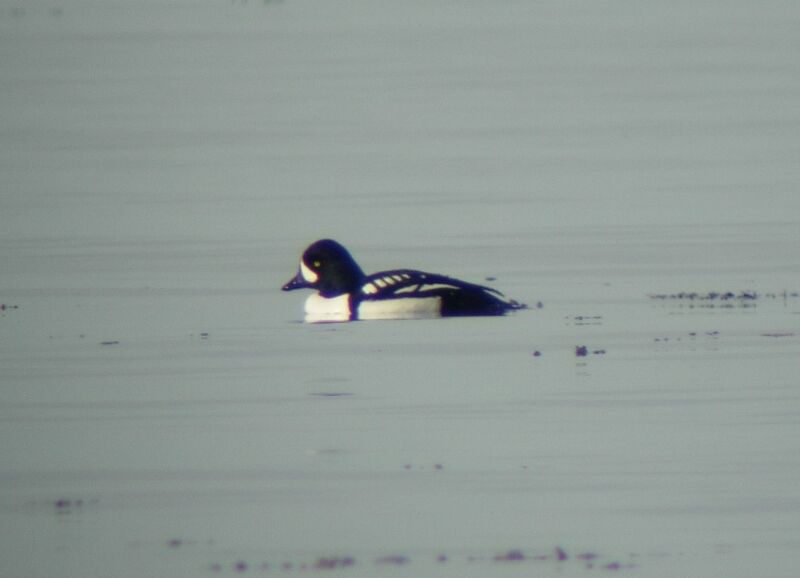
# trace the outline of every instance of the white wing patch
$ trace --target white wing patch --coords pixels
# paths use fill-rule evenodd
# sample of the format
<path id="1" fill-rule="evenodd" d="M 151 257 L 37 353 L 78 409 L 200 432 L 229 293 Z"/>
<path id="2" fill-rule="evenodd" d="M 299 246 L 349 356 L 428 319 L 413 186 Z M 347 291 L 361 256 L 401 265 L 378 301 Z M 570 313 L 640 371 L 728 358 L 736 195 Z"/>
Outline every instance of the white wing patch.
<path id="1" fill-rule="evenodd" d="M 438 283 L 434 283 L 430 284 L 424 284 L 414 285 L 406 287 L 399 289 L 395 292 L 396 294 L 407 293 L 423 293 L 427 291 L 432 291 L 438 289 L 458 289 L 458 287 L 454 285 Z"/>
<path id="2" fill-rule="evenodd" d="M 361 289 L 362 293 L 369 295 L 377 294 L 382 289 L 404 281 L 411 278 L 411 275 L 405 274 L 398 274 L 388 275 L 375 279 L 370 282 L 365 284 Z M 400 289 L 395 292 L 398 293 L 405 289 Z"/>
<path id="3" fill-rule="evenodd" d="M 382 299 L 381 291 L 386 289 L 387 297 L 403 295 L 407 295 L 422 298 L 435 291 L 444 289 L 455 290 L 464 289 L 456 284 L 433 280 L 427 281 L 429 278 L 428 274 L 420 272 L 398 272 L 396 273 L 388 273 L 381 276 L 372 278 L 362 286 L 361 293 L 367 295 L 376 295 Z M 400 285 L 394 289 L 394 285 Z"/>

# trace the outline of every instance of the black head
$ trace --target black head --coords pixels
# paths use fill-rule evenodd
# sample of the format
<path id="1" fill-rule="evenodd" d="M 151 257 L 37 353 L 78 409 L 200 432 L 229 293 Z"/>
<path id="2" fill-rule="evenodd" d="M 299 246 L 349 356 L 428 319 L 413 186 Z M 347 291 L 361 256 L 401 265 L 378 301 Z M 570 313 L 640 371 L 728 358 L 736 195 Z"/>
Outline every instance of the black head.
<path id="1" fill-rule="evenodd" d="M 323 239 L 312 244 L 303 253 L 297 275 L 281 288 L 285 291 L 305 288 L 316 289 L 325 297 L 329 297 L 355 291 L 362 285 L 365 275 L 347 250 L 335 240 Z"/>

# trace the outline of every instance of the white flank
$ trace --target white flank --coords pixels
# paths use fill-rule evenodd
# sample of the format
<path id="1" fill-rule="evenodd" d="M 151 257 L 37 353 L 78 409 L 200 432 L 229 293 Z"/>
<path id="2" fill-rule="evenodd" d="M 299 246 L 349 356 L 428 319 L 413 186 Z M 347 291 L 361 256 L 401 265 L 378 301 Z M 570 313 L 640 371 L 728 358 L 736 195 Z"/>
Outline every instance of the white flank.
<path id="1" fill-rule="evenodd" d="M 300 270 L 302 278 L 307 282 L 312 284 L 317 282 L 319 276 L 312 270 L 301 260 L 300 265 Z"/>
<path id="2" fill-rule="evenodd" d="M 345 322 L 350 320 L 349 298 L 347 294 L 332 298 L 325 298 L 317 294 L 308 297 L 305 303 L 305 322 L 310 323 L 341 322 Z"/>
<path id="3" fill-rule="evenodd" d="M 358 310 L 358 318 L 364 320 L 395 319 L 419 319 L 440 317 L 440 305 L 441 299 L 437 297 L 429 297 L 425 298 L 406 298 L 402 299 L 366 300 L 361 303 Z"/>

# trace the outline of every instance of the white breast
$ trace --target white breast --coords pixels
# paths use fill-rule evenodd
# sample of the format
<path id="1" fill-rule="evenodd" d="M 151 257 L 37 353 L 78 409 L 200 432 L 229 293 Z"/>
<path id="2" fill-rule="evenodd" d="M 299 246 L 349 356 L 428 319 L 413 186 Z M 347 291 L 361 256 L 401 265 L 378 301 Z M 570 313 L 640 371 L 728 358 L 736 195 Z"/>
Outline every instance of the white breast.
<path id="1" fill-rule="evenodd" d="M 350 320 L 349 296 L 346 294 L 328 299 L 317 294 L 313 294 L 306 299 L 305 306 L 305 322 L 310 323 L 341 322 Z"/>

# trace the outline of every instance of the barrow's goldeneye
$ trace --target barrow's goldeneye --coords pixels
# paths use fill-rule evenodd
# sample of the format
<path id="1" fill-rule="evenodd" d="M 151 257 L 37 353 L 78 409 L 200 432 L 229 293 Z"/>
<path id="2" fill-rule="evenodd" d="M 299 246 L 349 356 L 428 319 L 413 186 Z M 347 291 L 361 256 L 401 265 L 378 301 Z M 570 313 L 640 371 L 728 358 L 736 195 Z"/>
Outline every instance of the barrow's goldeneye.
<path id="1" fill-rule="evenodd" d="M 407 269 L 397 269 L 366 275 L 345 248 L 334 240 L 324 239 L 311 244 L 303 253 L 297 274 L 281 288 L 285 291 L 306 288 L 318 291 L 307 299 L 305 306 L 306 323 L 334 322 L 373 319 L 410 319 L 455 316 L 498 316 L 513 310 L 524 309 L 526 305 L 508 299 L 495 289 L 436 274 Z"/>

